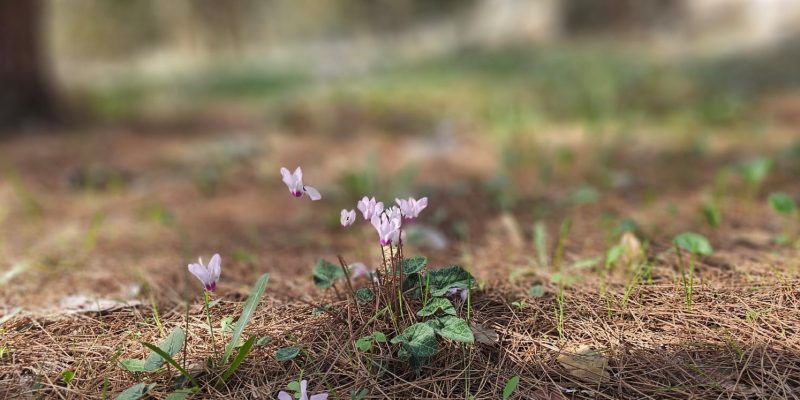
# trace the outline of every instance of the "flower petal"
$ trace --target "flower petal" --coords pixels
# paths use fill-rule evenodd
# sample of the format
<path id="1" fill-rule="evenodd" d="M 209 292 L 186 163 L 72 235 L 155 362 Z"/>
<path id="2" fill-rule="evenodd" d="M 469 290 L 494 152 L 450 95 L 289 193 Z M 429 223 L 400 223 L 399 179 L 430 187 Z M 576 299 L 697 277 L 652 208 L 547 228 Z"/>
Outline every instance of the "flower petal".
<path id="1" fill-rule="evenodd" d="M 210 277 L 215 284 L 219 280 L 221 273 L 221 258 L 219 254 L 214 254 L 211 259 L 208 265 L 208 269 Z"/>
<path id="2" fill-rule="evenodd" d="M 322 197 L 320 193 L 316 188 L 309 186 L 304 186 L 304 190 L 311 200 L 314 201 L 320 200 Z"/>
<path id="3" fill-rule="evenodd" d="M 278 400 L 294 400 L 294 398 L 291 394 L 284 391 L 280 391 L 278 395 Z"/>
<path id="4" fill-rule="evenodd" d="M 202 282 L 205 287 L 210 281 L 210 277 L 208 271 L 202 264 L 193 263 L 188 265 L 188 270 Z"/>
<path id="5" fill-rule="evenodd" d="M 319 393 L 321 394 L 316 394 L 311 396 L 309 400 L 327 400 L 328 398 L 328 393 Z"/>

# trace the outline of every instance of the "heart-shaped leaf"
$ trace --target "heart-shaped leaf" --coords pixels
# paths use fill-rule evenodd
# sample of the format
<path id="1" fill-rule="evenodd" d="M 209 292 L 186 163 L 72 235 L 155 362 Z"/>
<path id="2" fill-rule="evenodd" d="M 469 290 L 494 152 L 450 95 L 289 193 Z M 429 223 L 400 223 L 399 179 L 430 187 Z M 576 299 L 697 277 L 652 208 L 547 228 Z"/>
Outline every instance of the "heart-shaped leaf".
<path id="1" fill-rule="evenodd" d="M 139 399 L 156 385 L 155 383 L 147 384 L 143 383 L 139 383 L 130 387 L 115 397 L 116 400 L 137 400 Z"/>
<path id="2" fill-rule="evenodd" d="M 325 260 L 320 259 L 315 266 L 312 273 L 312 277 L 315 285 L 317 288 L 324 289 L 330 288 L 335 282 L 337 280 L 345 277 L 344 272 L 340 266 L 331 263 Z"/>
<path id="3" fill-rule="evenodd" d="M 408 257 L 403 260 L 403 272 L 407 275 L 419 272 L 427 265 L 427 258 L 423 256 L 417 256 L 415 257 Z"/>
<path id="4" fill-rule="evenodd" d="M 474 343 L 475 339 L 472 331 L 466 321 L 458 317 L 450 315 L 445 315 L 436 319 L 439 323 L 439 329 L 435 332 L 444 337 L 458 342 L 467 343 Z"/>
<path id="5" fill-rule="evenodd" d="M 402 346 L 400 355 L 402 356 L 424 359 L 435 355 L 438 351 L 438 344 L 436 339 L 435 332 L 431 327 L 424 323 L 417 323 L 405 329 L 402 333 L 391 340 L 392 345 L 400 343 Z"/>
<path id="6" fill-rule="evenodd" d="M 356 300 L 359 305 L 363 305 L 371 302 L 374 298 L 374 294 L 371 289 L 367 288 L 358 288 L 355 294 Z"/>
<path id="7" fill-rule="evenodd" d="M 171 357 L 173 356 L 182 349 L 185 339 L 185 334 L 182 328 L 177 327 L 157 346 L 159 348 Z M 143 364 L 144 371 L 151 372 L 155 371 L 163 365 L 165 361 L 162 357 L 154 352 L 151 352 Z"/>
<path id="8" fill-rule="evenodd" d="M 678 235 L 673 239 L 673 243 L 682 249 L 693 254 L 707 256 L 713 254 L 713 248 L 707 239 L 702 235 L 692 232 L 685 232 Z"/>
<path id="9" fill-rule="evenodd" d="M 440 310 L 445 314 L 456 315 L 456 311 L 450 300 L 442 297 L 432 297 L 424 307 L 417 312 L 417 315 L 422 317 L 435 315 Z"/>
<path id="10" fill-rule="evenodd" d="M 466 289 L 474 285 L 475 281 L 471 274 L 462 267 L 457 265 L 453 265 L 443 268 L 429 271 L 426 275 L 432 296 L 444 296 L 449 289 L 456 288 Z"/>
<path id="11" fill-rule="evenodd" d="M 280 362 L 287 361 L 291 360 L 297 357 L 301 349 L 297 347 L 284 347 L 277 350 L 275 354 L 275 359 Z"/>

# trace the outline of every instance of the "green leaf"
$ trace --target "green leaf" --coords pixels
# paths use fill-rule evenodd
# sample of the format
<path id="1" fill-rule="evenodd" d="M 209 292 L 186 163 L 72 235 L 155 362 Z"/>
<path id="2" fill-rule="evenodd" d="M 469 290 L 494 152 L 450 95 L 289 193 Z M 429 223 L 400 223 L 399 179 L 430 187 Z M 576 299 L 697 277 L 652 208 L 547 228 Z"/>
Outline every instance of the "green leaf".
<path id="1" fill-rule="evenodd" d="M 287 389 L 294 392 L 299 392 L 301 388 L 300 383 L 299 381 L 292 381 L 287 384 Z"/>
<path id="2" fill-rule="evenodd" d="M 418 299 L 422 297 L 421 286 L 421 275 L 418 273 L 415 273 L 406 275 L 403 281 L 403 292 L 409 297 L 414 299 Z"/>
<path id="3" fill-rule="evenodd" d="M 364 287 L 356 290 L 355 296 L 356 300 L 359 305 L 363 305 L 369 303 L 374 299 L 374 295 L 371 289 Z"/>
<path id="4" fill-rule="evenodd" d="M 280 362 L 287 361 L 291 360 L 297 357 L 301 349 L 297 347 L 284 347 L 277 350 L 275 354 L 275 359 Z"/>
<path id="5" fill-rule="evenodd" d="M 236 356 L 232 362 L 222 376 L 222 382 L 226 381 L 238 368 L 247 355 L 249 353 L 255 342 L 256 336 L 250 336 L 246 342 L 240 348 Z"/>
<path id="6" fill-rule="evenodd" d="M 458 342 L 467 343 L 474 343 L 474 336 L 469 326 L 466 321 L 458 317 L 450 315 L 445 315 L 438 318 L 437 319 L 441 327 L 435 332 L 444 337 Z"/>
<path id="7" fill-rule="evenodd" d="M 608 249 L 605 255 L 604 265 L 607 268 L 615 264 L 624 253 L 625 249 L 620 243 Z"/>
<path id="8" fill-rule="evenodd" d="M 435 355 L 438 351 L 438 344 L 436 339 L 435 332 L 430 326 L 424 323 L 417 323 L 405 329 L 402 333 L 391 340 L 391 344 L 401 344 L 404 351 L 403 355 L 423 359 Z"/>
<path id="9" fill-rule="evenodd" d="M 708 240 L 703 236 L 699 234 L 691 232 L 685 232 L 678 235 L 673 239 L 673 243 L 684 250 L 694 254 L 707 256 L 713 254 L 713 249 Z"/>
<path id="10" fill-rule="evenodd" d="M 503 390 L 502 399 L 503 400 L 508 400 L 513 393 L 516 389 L 518 385 L 520 380 L 519 376 L 514 376 L 507 382 Z"/>
<path id="11" fill-rule="evenodd" d="M 171 357 L 173 356 L 181 350 L 184 344 L 185 338 L 185 334 L 182 328 L 177 327 L 159 344 L 158 348 Z M 165 360 L 158 354 L 152 351 L 144 362 L 143 367 L 144 371 L 149 372 L 155 371 L 163 365 Z"/>
<path id="12" fill-rule="evenodd" d="M 456 311 L 450 300 L 442 297 L 432 297 L 424 307 L 417 312 L 417 315 L 422 317 L 435 315 L 439 310 L 446 314 L 452 315 L 456 315 Z"/>
<path id="13" fill-rule="evenodd" d="M 541 284 L 537 284 L 529 288 L 528 293 L 529 296 L 534 297 L 541 297 L 543 296 L 545 291 L 545 287 Z"/>
<path id="14" fill-rule="evenodd" d="M 797 206 L 795 201 L 792 197 L 787 194 L 783 192 L 775 192 L 770 194 L 768 200 L 772 208 L 777 212 L 784 215 L 789 215 L 795 212 Z"/>
<path id="15" fill-rule="evenodd" d="M 387 340 L 385 334 L 379 331 L 375 331 L 372 335 L 376 342 L 381 343 L 385 343 Z"/>
<path id="16" fill-rule="evenodd" d="M 330 288 L 335 282 L 337 280 L 345 277 L 344 272 L 340 266 L 331 263 L 325 260 L 320 259 L 315 266 L 312 273 L 313 282 L 317 288 L 324 289 Z"/>
<path id="17" fill-rule="evenodd" d="M 66 384 L 69 385 L 72 380 L 74 379 L 75 375 L 75 371 L 69 370 L 64 370 L 61 374 L 62 381 Z"/>
<path id="18" fill-rule="evenodd" d="M 124 359 L 119 361 L 119 366 L 131 372 L 145 372 L 144 366 L 145 362 L 144 360 L 136 359 Z"/>
<path id="19" fill-rule="evenodd" d="M 180 389 L 168 394 L 165 398 L 165 400 L 184 400 L 188 398 L 195 392 L 193 390 L 188 388 L 183 388 L 185 389 Z"/>
<path id="20" fill-rule="evenodd" d="M 373 337 L 371 336 L 366 336 L 359 338 L 356 342 L 356 346 L 359 350 L 363 352 L 367 352 L 371 350 L 373 342 Z"/>
<path id="21" fill-rule="evenodd" d="M 720 225 L 722 221 L 722 213 L 718 205 L 712 201 L 702 203 L 701 207 L 701 211 L 707 223 L 712 227 L 716 227 Z"/>
<path id="22" fill-rule="evenodd" d="M 429 280 L 429 286 L 432 296 L 444 296 L 449 289 L 454 288 L 459 288 L 466 289 L 473 285 L 475 281 L 471 274 L 460 266 L 454 265 L 443 268 L 429 271 L 426 276 Z"/>
<path id="23" fill-rule="evenodd" d="M 155 383 L 147 384 L 143 383 L 139 383 L 130 387 L 115 397 L 116 400 L 137 400 L 157 385 Z"/>
<path id="24" fill-rule="evenodd" d="M 250 294 L 244 305 L 242 313 L 238 319 L 231 339 L 225 349 L 222 363 L 227 364 L 229 358 L 235 346 L 239 343 L 240 337 L 258 305 L 266 287 L 269 278 L 269 274 L 265 272 L 258 280 L 252 289 Z"/>
<path id="25" fill-rule="evenodd" d="M 255 344 L 255 346 L 259 347 L 267 345 L 272 340 L 271 336 L 266 335 L 264 336 L 259 337 Z"/>
<path id="26" fill-rule="evenodd" d="M 403 259 L 403 272 L 407 275 L 419 272 L 427 265 L 427 258 L 423 256 L 416 256 Z"/>
<path id="27" fill-rule="evenodd" d="M 369 394 L 369 390 L 367 388 L 363 388 L 357 391 L 355 390 L 351 391 L 350 398 L 350 400 L 362 400 Z"/>
<path id="28" fill-rule="evenodd" d="M 755 186 L 760 184 L 766 176 L 772 166 L 772 160 L 765 157 L 759 157 L 748 162 L 742 166 L 742 175 L 745 181 L 751 186 Z"/>
<path id="29" fill-rule="evenodd" d="M 143 345 L 159 355 L 168 363 L 177 369 L 187 380 L 191 381 L 193 385 L 198 386 L 199 385 L 192 375 L 182 367 L 168 354 L 159 348 L 152 344 L 146 342 L 142 342 Z"/>

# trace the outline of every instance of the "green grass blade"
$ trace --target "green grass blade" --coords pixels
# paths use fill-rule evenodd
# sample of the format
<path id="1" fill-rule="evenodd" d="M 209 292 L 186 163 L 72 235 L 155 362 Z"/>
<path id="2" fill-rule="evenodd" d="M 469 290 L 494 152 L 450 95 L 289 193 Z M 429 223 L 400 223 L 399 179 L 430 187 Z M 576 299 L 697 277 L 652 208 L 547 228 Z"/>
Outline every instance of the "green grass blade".
<path id="1" fill-rule="evenodd" d="M 143 345 L 159 355 L 168 363 L 177 369 L 181 374 L 195 385 L 195 386 L 199 386 L 198 382 L 168 354 L 162 350 L 158 347 L 150 343 L 142 342 Z"/>
<path id="2" fill-rule="evenodd" d="M 222 363 L 226 365 L 233 350 L 238 343 L 244 329 L 255 311 L 264 292 L 269 278 L 269 274 L 265 272 L 258 280 L 252 290 L 250 295 L 246 301 L 242 312 L 236 324 L 230 341 L 226 347 L 223 357 Z"/>
<path id="3" fill-rule="evenodd" d="M 253 346 L 255 342 L 256 336 L 252 336 L 240 347 L 236 356 L 230 365 L 227 369 L 222 376 L 222 380 L 225 381 L 236 371 L 242 362 L 250 351 Z"/>

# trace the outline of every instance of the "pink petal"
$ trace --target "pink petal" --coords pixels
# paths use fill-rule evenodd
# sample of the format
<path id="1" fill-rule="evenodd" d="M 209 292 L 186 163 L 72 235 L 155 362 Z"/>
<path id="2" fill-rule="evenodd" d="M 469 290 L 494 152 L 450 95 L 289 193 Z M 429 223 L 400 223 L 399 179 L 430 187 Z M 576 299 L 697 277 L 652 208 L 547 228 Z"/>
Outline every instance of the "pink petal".
<path id="1" fill-rule="evenodd" d="M 311 200 L 314 201 L 320 200 L 322 197 L 320 193 L 317 189 L 314 188 L 309 186 L 304 186 L 304 190 Z"/>
<path id="2" fill-rule="evenodd" d="M 278 395 L 278 400 L 294 400 L 293 396 L 291 394 L 284 391 L 280 391 Z"/>

